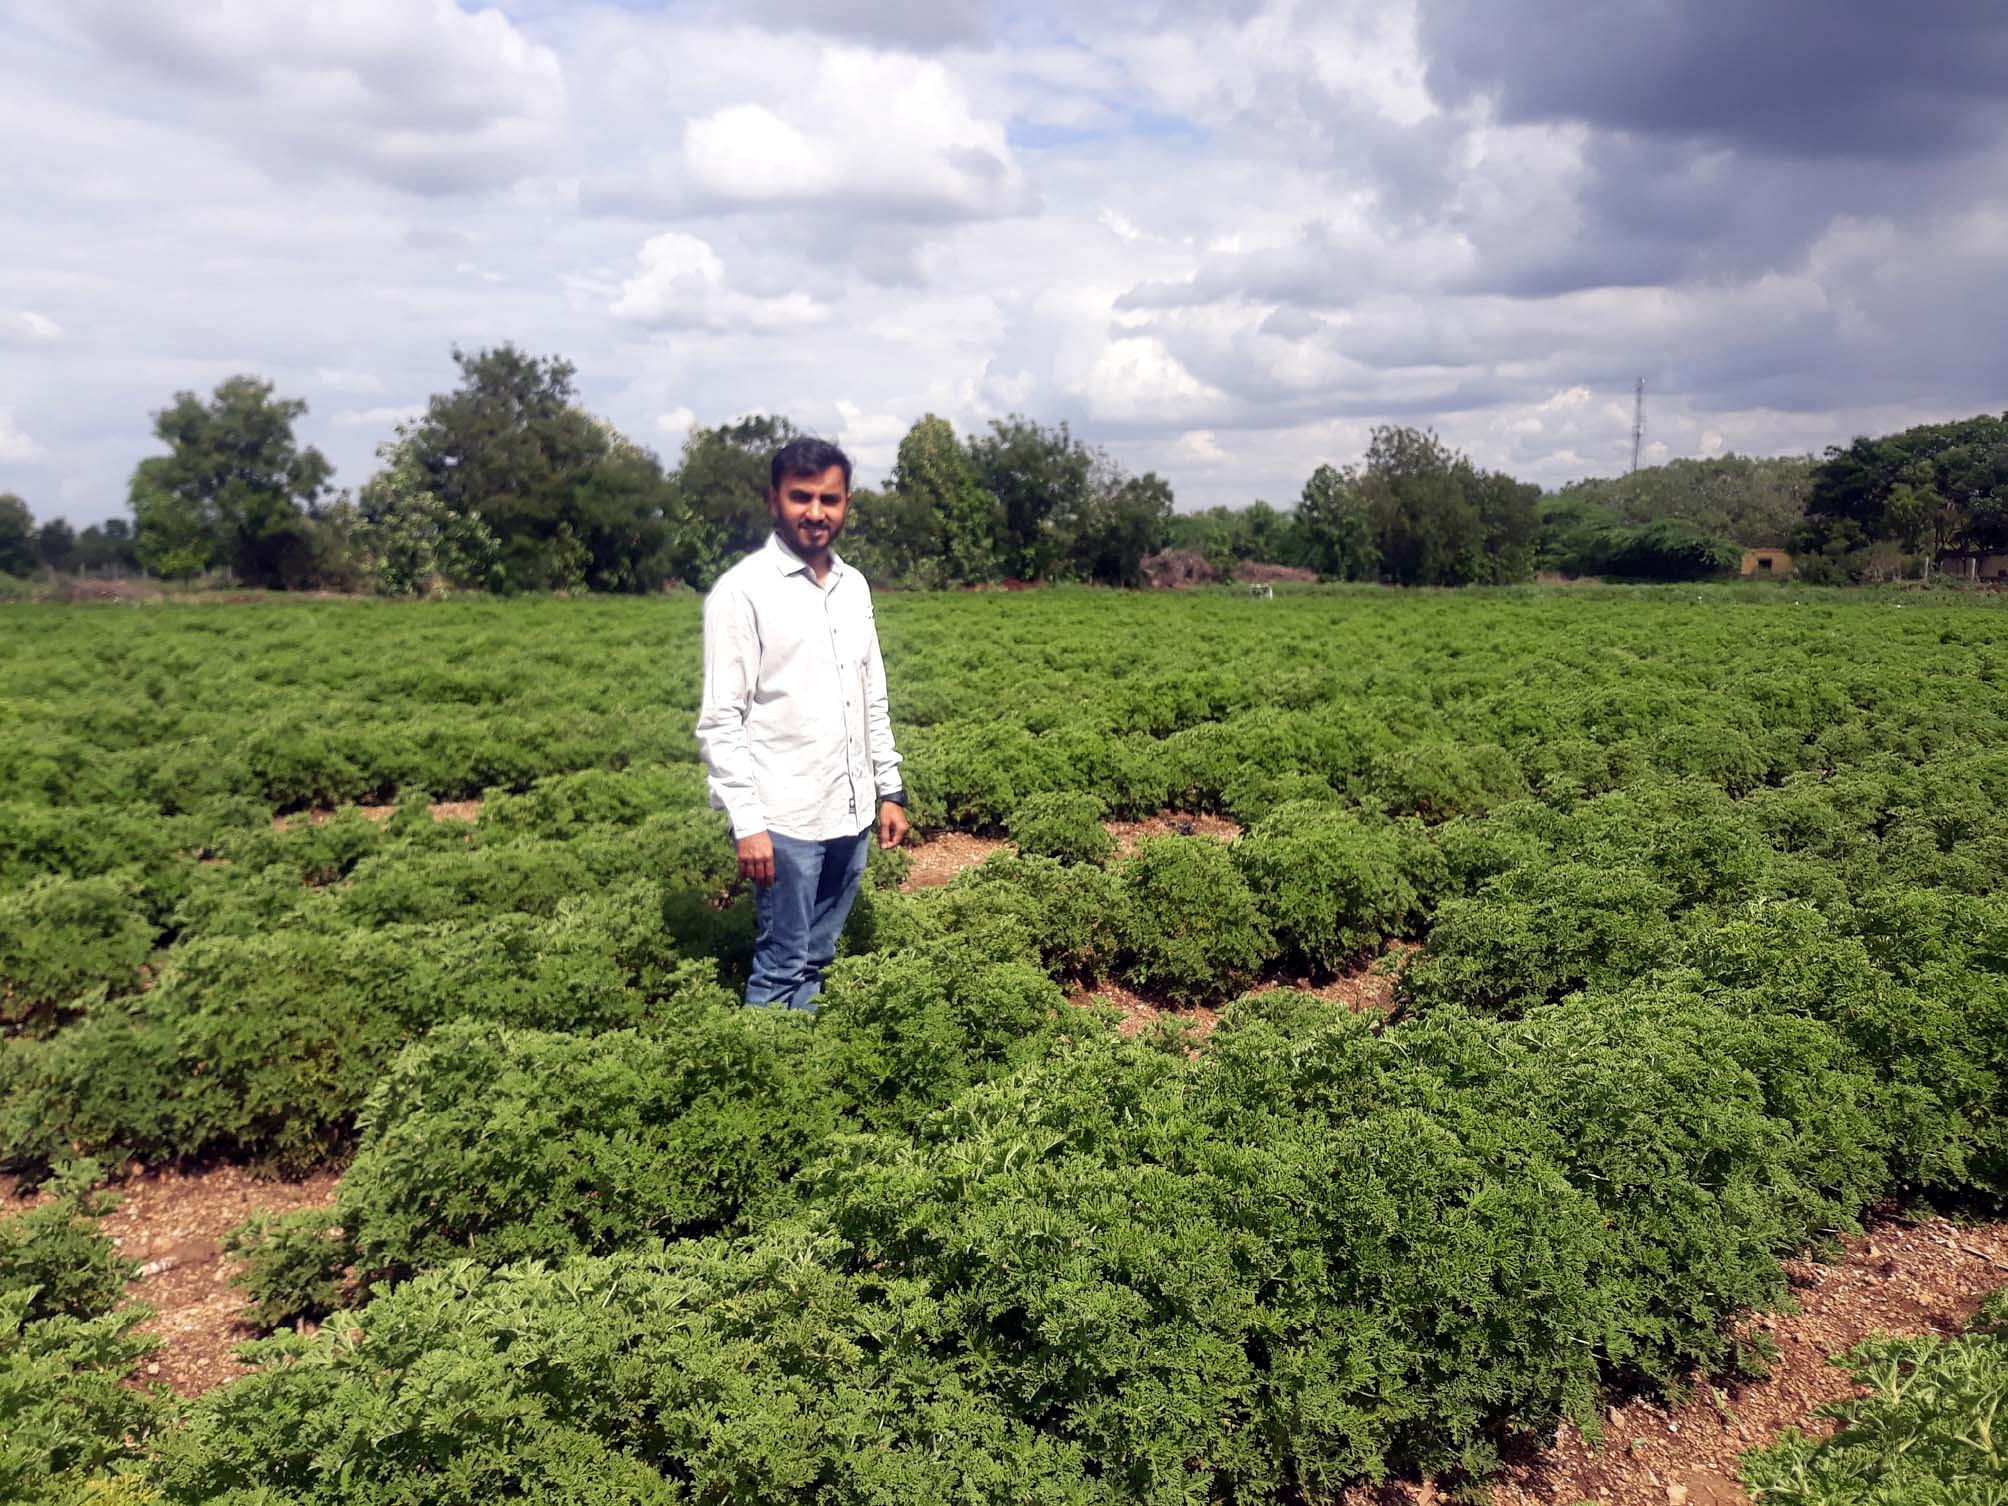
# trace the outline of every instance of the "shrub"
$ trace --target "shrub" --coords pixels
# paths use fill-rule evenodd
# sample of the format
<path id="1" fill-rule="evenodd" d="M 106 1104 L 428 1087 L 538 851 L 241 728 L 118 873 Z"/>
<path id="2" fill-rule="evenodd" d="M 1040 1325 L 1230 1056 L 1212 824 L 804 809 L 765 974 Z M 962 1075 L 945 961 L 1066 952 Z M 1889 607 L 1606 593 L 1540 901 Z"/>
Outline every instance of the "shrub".
<path id="1" fill-rule="evenodd" d="M 234 1281 L 252 1297 L 244 1319 L 265 1333 L 299 1319 L 320 1320 L 342 1305 L 347 1287 L 346 1272 L 353 1260 L 353 1249 L 330 1210 L 309 1208 L 278 1215 L 258 1214 L 226 1235 L 224 1250 L 246 1262 Z"/>
<path id="2" fill-rule="evenodd" d="M 1048 976 L 1028 963 L 991 960 L 954 939 L 941 939 L 909 949 L 841 959 L 829 972 L 817 1013 L 812 1055 L 840 1110 L 875 1128 L 902 1124 L 945 1102 L 970 1085 L 1043 1053 L 1067 1012 L 1063 995 Z"/>
<path id="3" fill-rule="evenodd" d="M 139 898 L 117 879 L 100 877 L 83 879 L 41 878 L 12 893 L 0 893 L 0 1023 L 47 1022 L 61 1006 L 94 988 L 125 994 L 139 987 L 139 968 L 151 956 L 156 932 Z"/>
<path id="4" fill-rule="evenodd" d="M 1493 807 L 1528 794 L 1520 768 L 1503 748 L 1491 744 L 1415 743 L 1374 758 L 1363 777 L 1368 801 L 1391 816 L 1414 815 L 1432 824 L 1460 815 L 1481 815 Z"/>
<path id="5" fill-rule="evenodd" d="M 1099 978 L 1112 965 L 1118 950 L 1117 918 L 1123 903 L 1123 892 L 1115 876 L 1096 865 L 1062 862 L 1050 857 L 1015 857 L 999 852 L 923 902 L 938 911 L 942 934 L 961 937 L 984 928 L 1010 925 L 1023 934 L 1044 969 L 1057 975 L 1087 980 Z"/>
<path id="6" fill-rule="evenodd" d="M 1442 887 L 1442 863 L 1417 824 L 1363 823 L 1353 815 L 1327 806 L 1295 804 L 1282 806 L 1233 845 L 1233 856 L 1283 946 L 1309 967 L 1332 973 L 1394 936 L 1406 934 L 1423 919 L 1424 895 Z"/>
<path id="7" fill-rule="evenodd" d="M 2008 1340 L 1983 1330 L 1951 1341 L 1934 1337 L 1873 1337 L 1835 1358 L 1867 1394 L 1818 1409 L 1840 1425 L 1830 1437 L 1819 1438 L 1792 1428 L 1769 1446 L 1742 1455 L 1740 1477 L 1762 1500 L 1792 1506 L 1956 1506 L 2008 1497 L 2008 1465 L 1991 1439 L 1990 1427 L 2008 1401 Z"/>
<path id="8" fill-rule="evenodd" d="M 355 1111 L 401 1047 L 433 1025 L 463 1017 L 532 1027 L 602 1029 L 637 1024 L 662 998 L 720 994 L 712 965 L 688 962 L 670 949 L 654 887 L 644 884 L 597 898 L 565 902 L 550 920 L 505 915 L 486 922 L 321 934 L 308 930 L 189 943 L 177 948 L 157 987 L 134 999 L 98 1011 L 46 1041 L 12 1041 L 0 1055 L 0 1155 L 24 1168 L 59 1160 L 69 1146 L 157 1160 L 221 1151 L 262 1158 L 288 1170 L 316 1164 L 347 1143 Z"/>
<path id="9" fill-rule="evenodd" d="M 153 1475 L 165 1503 L 198 1503 L 267 1493 L 309 1506 L 408 1506 L 523 1498 L 662 1506 L 693 1499 L 729 1506 L 932 1506 L 943 1501 L 1025 1501 L 1047 1506 L 1115 1506 L 1123 1497 L 1087 1472 L 1082 1447 L 1020 1421 L 931 1350 L 946 1334 L 921 1284 L 897 1273 L 832 1270 L 830 1242 L 813 1232 L 785 1231 L 747 1247 L 704 1242 L 572 1262 L 559 1271 L 533 1262 L 493 1272 L 462 1262 L 423 1274 L 310 1340 L 285 1335 L 254 1347 L 265 1368 L 194 1403 L 189 1428 L 164 1441 Z"/>
<path id="10" fill-rule="evenodd" d="M 143 1308 L 117 1309 L 135 1265 L 121 1259 L 94 1221 L 110 1204 L 82 1190 L 98 1170 L 84 1162 L 58 1178 L 57 1197 L 33 1209 L 0 1219 L 0 1500 L 61 1506 L 85 1499 L 109 1499 L 109 1472 L 136 1463 L 164 1409 L 154 1395 L 130 1385 L 134 1370 L 159 1343 L 134 1331 L 150 1314 Z"/>
<path id="11" fill-rule="evenodd" d="M 1107 806 L 1097 796 L 1068 792 L 1050 792 L 1028 797 L 1012 815 L 1008 824 L 1009 834 L 1023 856 L 1052 858 L 1064 863 L 1100 864 L 1106 862 L 1113 850 L 1113 841 L 1102 823 Z"/>
<path id="12" fill-rule="evenodd" d="M 828 1112 L 807 1059 L 809 1021 L 787 1012 L 707 1002 L 675 1010 L 646 1029 L 588 1037 L 496 1029 L 468 1022 L 448 1025 L 404 1051 L 359 1115 L 362 1146 L 342 1185 L 336 1214 L 360 1266 L 373 1280 L 466 1256 L 489 1264 L 619 1248 L 652 1235 L 696 1234 L 731 1224 L 748 1205 L 774 1189 L 827 1128 Z"/>
<path id="13" fill-rule="evenodd" d="M 1154 837 L 1141 840 L 1133 858 L 1120 869 L 1124 903 L 1118 919 L 1123 975 L 1136 984 L 1158 990 L 1179 1004 L 1203 1003 L 1228 997 L 1276 954 L 1275 937 L 1226 846 L 1206 837 Z"/>
<path id="14" fill-rule="evenodd" d="M 1545 868 L 1519 868 L 1490 880 L 1471 898 L 1446 900 L 1437 911 L 1421 957 L 1405 971 L 1400 991 L 1407 1002 L 1425 1007 L 1455 1002 L 1502 1013 L 1518 1013 L 1587 985 L 1622 985 L 1650 967 L 1667 953 L 1675 935 L 1667 916 L 1676 896 L 1644 869 L 1565 862 Z"/>

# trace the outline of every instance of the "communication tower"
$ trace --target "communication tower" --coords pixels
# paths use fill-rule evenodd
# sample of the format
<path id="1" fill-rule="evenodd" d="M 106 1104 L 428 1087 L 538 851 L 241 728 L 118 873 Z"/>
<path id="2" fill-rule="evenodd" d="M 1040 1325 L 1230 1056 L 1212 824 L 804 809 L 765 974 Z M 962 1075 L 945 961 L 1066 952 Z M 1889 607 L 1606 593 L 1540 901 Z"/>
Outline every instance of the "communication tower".
<path id="1" fill-rule="evenodd" d="M 1645 430 L 1645 379 L 1641 376 L 1636 381 L 1634 421 L 1631 433 L 1631 471 L 1635 472 L 1639 467 Z"/>

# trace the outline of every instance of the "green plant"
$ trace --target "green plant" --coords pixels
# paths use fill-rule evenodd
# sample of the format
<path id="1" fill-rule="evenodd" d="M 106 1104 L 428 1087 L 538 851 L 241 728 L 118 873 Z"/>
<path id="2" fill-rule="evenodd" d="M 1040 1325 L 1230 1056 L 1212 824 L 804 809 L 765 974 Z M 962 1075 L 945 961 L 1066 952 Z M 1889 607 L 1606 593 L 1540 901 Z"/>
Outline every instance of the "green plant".
<path id="1" fill-rule="evenodd" d="M 343 1303 L 347 1270 L 353 1259 L 353 1247 L 329 1210 L 308 1208 L 279 1215 L 260 1214 L 229 1232 L 224 1241 L 224 1250 L 246 1262 L 234 1280 L 253 1299 L 244 1314 L 250 1324 L 265 1333 L 298 1319 L 323 1319 Z"/>
<path id="2" fill-rule="evenodd" d="M 1056 790 L 1031 796 L 1014 811 L 1007 826 L 1011 837 L 1022 855 L 1051 858 L 1064 863 L 1100 864 L 1106 862 L 1113 850 L 1113 841 L 1102 824 L 1106 806 L 1097 796 Z"/>
<path id="3" fill-rule="evenodd" d="M 1233 845 L 1233 856 L 1285 950 L 1308 966 L 1329 974 L 1421 924 L 1425 912 L 1424 897 L 1443 887 L 1443 862 L 1417 823 L 1366 823 L 1353 814 L 1327 805 L 1288 804 L 1277 808 Z"/>
<path id="4" fill-rule="evenodd" d="M 1227 997 L 1276 954 L 1275 936 L 1225 845 L 1204 837 L 1157 837 L 1144 839 L 1120 872 L 1124 900 L 1117 922 L 1124 976 L 1135 983 L 1162 991 L 1177 1003 L 1204 1003 Z"/>

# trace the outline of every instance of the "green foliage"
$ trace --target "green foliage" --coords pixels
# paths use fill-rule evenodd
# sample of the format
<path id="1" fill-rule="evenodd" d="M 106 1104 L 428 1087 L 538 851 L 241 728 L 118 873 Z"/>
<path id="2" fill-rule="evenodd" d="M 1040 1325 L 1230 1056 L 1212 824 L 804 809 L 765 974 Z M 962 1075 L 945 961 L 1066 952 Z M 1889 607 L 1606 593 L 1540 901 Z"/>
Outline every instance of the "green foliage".
<path id="1" fill-rule="evenodd" d="M 1301 554 L 1324 579 L 1368 580 L 1377 578 L 1382 557 L 1375 539 L 1373 519 L 1353 477 L 1327 465 L 1320 465 L 1306 483 L 1296 513 L 1296 530 Z"/>
<path id="2" fill-rule="evenodd" d="M 1617 985 L 1651 968 L 1671 947 L 1674 932 L 1666 918 L 1674 893 L 1644 869 L 1560 862 L 1551 866 L 1514 869 L 1486 882 L 1472 898 L 1449 898 L 1437 909 L 1423 955 L 1403 976 L 1404 998 L 1421 1006 L 1456 1003 L 1515 1014 L 1588 985 Z"/>
<path id="3" fill-rule="evenodd" d="M 123 1298 L 125 1286 L 137 1270 L 137 1263 L 120 1258 L 114 1243 L 99 1230 L 96 1219 L 116 1204 L 114 1198 L 88 1190 L 100 1171 L 96 1163 L 84 1161 L 64 1168 L 47 1189 L 50 1195 L 32 1207 L 0 1218 L 0 1295 L 24 1295 L 23 1321 L 31 1323 L 58 1316 L 87 1319 L 111 1312 Z"/>
<path id="4" fill-rule="evenodd" d="M 413 591 L 435 572 L 453 583 L 496 583 L 506 589 L 650 591 L 692 562 L 675 556 L 668 517 L 676 508 L 668 481 L 657 458 L 575 404 L 573 364 L 559 357 L 537 358 L 507 343 L 491 349 L 452 352 L 461 386 L 431 399 L 424 417 L 402 429 L 384 452 L 385 468 L 363 491 L 364 545 L 388 590 Z"/>
<path id="5" fill-rule="evenodd" d="M 1813 484 L 1814 466 L 1810 457 L 1757 458 L 1728 454 L 1704 459 L 1679 459 L 1620 477 L 1588 479 L 1570 483 L 1541 501 L 1538 548 L 1543 567 L 1577 575 L 1598 574 L 1612 568 L 1610 556 L 1655 526 L 1667 526 L 1670 536 L 1718 540 L 1735 548 L 1788 546 L 1799 528 Z M 1626 572 L 1659 579 L 1677 578 L 1649 570 Z"/>
<path id="6" fill-rule="evenodd" d="M 1740 1474 L 1756 1499 L 1770 1506 L 1966 1506 L 2008 1499 L 2008 1464 L 1994 1438 L 1993 1425 L 2008 1400 L 2008 1341 L 1985 1329 L 1957 1339 L 1877 1337 L 1863 1342 L 1837 1359 L 1868 1394 L 1820 1409 L 1840 1422 L 1838 1431 L 1823 1440 L 1791 1429 L 1776 1443 L 1743 1456 Z"/>
<path id="7" fill-rule="evenodd" d="M 1111 856 L 1114 844 L 1102 822 L 1107 808 L 1094 794 L 1054 791 L 1033 795 L 1017 807 L 1008 823 L 1008 830 L 1019 851 L 1026 856 L 1048 857 L 1066 863 L 1102 864 Z"/>
<path id="8" fill-rule="evenodd" d="M 1572 573 L 1609 575 L 1620 579 L 1671 582 L 1701 580 L 1735 571 L 1742 561 L 1742 548 L 1729 540 L 1708 536 L 1684 521 L 1662 519 L 1636 527 L 1609 529 L 1599 536 L 1588 556 L 1571 561 Z"/>
<path id="9" fill-rule="evenodd" d="M 252 1298 L 244 1313 L 244 1320 L 265 1333 L 299 1319 L 320 1320 L 342 1305 L 347 1285 L 347 1271 L 354 1258 L 353 1246 L 338 1225 L 338 1216 L 324 1209 L 306 1208 L 279 1215 L 257 1214 L 225 1236 L 224 1251 L 245 1263 L 233 1280 Z"/>
<path id="10" fill-rule="evenodd" d="M 647 1029 L 586 1036 L 495 1029 L 466 1022 L 443 1027 L 403 1053 L 360 1112 L 363 1146 L 342 1184 L 336 1216 L 359 1265 L 373 1280 L 464 1257 L 487 1263 L 611 1250 L 657 1235 L 687 1236 L 730 1225 L 751 1202 L 771 1193 L 827 1128 L 827 1111 L 806 1066 L 809 1027 L 800 1016 L 707 1000 L 651 1022 Z"/>
<path id="11" fill-rule="evenodd" d="M 144 1501 L 145 1494 L 122 1494 L 133 1468 L 145 1456 L 150 1432 L 164 1420 L 167 1410 L 156 1396 L 126 1384 L 133 1371 L 159 1343 L 134 1331 L 148 1313 L 137 1307 L 90 1317 L 55 1316 L 33 1321 L 26 1316 L 29 1293 L 0 1291 L 0 1499 L 32 1506 L 74 1506 L 78 1501 Z"/>
<path id="12" fill-rule="evenodd" d="M 1277 953 L 1274 932 L 1227 847 L 1211 838 L 1171 836 L 1144 838 L 1121 871 L 1124 906 L 1117 920 L 1125 979 L 1160 992 L 1179 1003 L 1204 1003 L 1227 998 Z"/>
<path id="13" fill-rule="evenodd" d="M 248 375 L 222 381 L 207 404 L 190 391 L 177 393 L 173 405 L 155 415 L 154 432 L 171 453 L 139 462 L 130 486 L 138 556 L 151 572 L 173 578 L 191 576 L 215 564 L 230 569 L 248 586 L 307 585 L 312 556 L 306 519 L 333 471 L 317 449 L 296 447 L 292 424 L 307 411 L 303 400 L 274 398 L 272 384 Z"/>
<path id="14" fill-rule="evenodd" d="M 127 884 L 108 877 L 78 879 L 39 878 L 17 891 L 0 893 L 0 1022 L 15 1024 L 46 1018 L 93 988 L 122 993 L 138 988 L 140 967 L 152 954 L 156 930 Z"/>
<path id="15" fill-rule="evenodd" d="M 1443 886 L 1442 862 L 1416 822 L 1365 824 L 1353 814 L 1327 805 L 1294 803 L 1278 806 L 1232 847 L 1234 857 L 1281 944 L 1296 961 L 1328 974 L 1421 925 L 1425 912 L 1425 897 Z"/>
<path id="16" fill-rule="evenodd" d="M 705 1242 L 576 1262 L 558 1271 L 534 1262 L 493 1273 L 462 1263 L 416 1277 L 309 1341 L 288 1337 L 265 1342 L 266 1369 L 195 1404 L 188 1429 L 164 1443 L 154 1476 L 164 1502 L 195 1503 L 266 1489 L 295 1501 L 360 1506 L 517 1498 L 634 1503 L 714 1502 L 729 1506 L 815 1501 L 830 1506 L 928 1506 L 943 1501 L 1112 1506 L 1122 1498 L 1089 1474 L 1081 1447 L 1023 1423 L 931 1351 L 943 1333 L 919 1283 L 900 1274 L 832 1270 L 830 1241 L 807 1231 L 785 1231 L 745 1248 Z"/>
<path id="17" fill-rule="evenodd" d="M 39 563 L 36 546 L 37 531 L 31 511 L 23 499 L 11 493 L 0 493 L 0 574 L 19 577 L 31 575 Z"/>
<path id="18" fill-rule="evenodd" d="M 814 1022 L 735 1004 L 751 908 L 694 756 L 696 601 L 170 606 L 133 616 L 11 607 L 0 647 L 0 906 L 51 918 L 53 895 L 119 897 L 109 936 L 149 928 L 146 987 L 99 993 L 103 973 L 0 1042 L 0 1149 L 33 1173 L 92 1147 L 151 1160 L 213 1154 L 299 1166 L 355 1153 L 341 1208 L 244 1235 L 265 1322 L 349 1305 L 318 1337 L 273 1340 L 260 1372 L 192 1406 L 188 1427 L 32 1434 L 118 1469 L 142 1446 L 168 1498 L 439 1499 L 1234 1501 L 1324 1497 L 1390 1471 L 1485 1470 L 1503 1446 L 1601 1411 L 1600 1386 L 1665 1389 L 1695 1368 L 1744 1367 L 1737 1316 L 1781 1296 L 1781 1263 L 1892 1194 L 1979 1201 L 2008 1193 L 2008 630 L 1986 600 L 1585 587 L 1563 592 L 1028 593 L 886 598 L 880 619 L 922 822 L 992 830 L 1052 815 L 1089 843 L 1098 813 L 1229 812 L 1249 828 L 1234 844 L 1166 837 L 1111 865 L 1002 853 L 945 885 L 901 894 L 897 854 L 876 863 Z M 1389 935 L 1426 936 L 1392 1020 L 1277 991 L 1232 1002 L 1203 1044 L 1168 1018 L 1133 1041 L 1062 988 L 1113 974 L 1169 1000 L 1226 1000 L 1271 962 L 1341 968 Z M 31 1284 L 102 1303 L 116 1273 L 78 1220 L 49 1214 Z M 29 1390 L 45 1399 L 118 1386 L 130 1355 L 67 1330 Z M 274 804 L 395 797 L 394 813 L 273 821 Z M 429 798 L 484 798 L 476 820 L 433 820 Z M 38 921 L 30 946 L 99 936 Z"/>
<path id="19" fill-rule="evenodd" d="M 1859 579 L 1868 545 L 1885 540 L 1938 562 L 1953 554 L 2008 551 L 2008 416 L 1981 415 L 1968 420 L 1919 426 L 1879 438 L 1859 437 L 1846 447 L 1833 446 L 1814 472 L 1799 547 L 1843 563 L 1840 573 Z"/>
<path id="20" fill-rule="evenodd" d="M 499 543 L 487 523 L 475 512 L 455 512 L 427 483 L 429 479 L 412 432 L 402 425 L 397 439 L 378 448 L 384 467 L 363 486 L 352 549 L 378 593 L 387 596 L 421 596 L 442 587 L 499 589 L 503 584 Z"/>
<path id="21" fill-rule="evenodd" d="M 0 1500 L 51 1505 L 111 1497 L 115 1488 L 109 1472 L 136 1463 L 164 1410 L 155 1396 L 127 1384 L 135 1368 L 159 1343 L 134 1332 L 149 1312 L 119 1306 L 136 1264 L 122 1259 L 94 1222 L 112 1202 L 87 1190 L 98 1176 L 98 1166 L 85 1161 L 66 1168 L 49 1199 L 29 1210 L 0 1217 Z"/>

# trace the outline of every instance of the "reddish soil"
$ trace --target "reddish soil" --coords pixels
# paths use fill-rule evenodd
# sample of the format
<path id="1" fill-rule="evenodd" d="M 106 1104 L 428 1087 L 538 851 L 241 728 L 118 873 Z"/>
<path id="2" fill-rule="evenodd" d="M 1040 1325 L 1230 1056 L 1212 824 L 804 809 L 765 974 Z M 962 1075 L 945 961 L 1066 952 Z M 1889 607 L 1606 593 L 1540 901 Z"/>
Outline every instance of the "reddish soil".
<path id="1" fill-rule="evenodd" d="M 994 852 L 1015 850 L 1010 841 L 954 831 L 937 831 L 908 849 L 913 866 L 901 889 L 909 891 L 946 884 L 960 873 L 981 863 Z M 1242 834 L 1239 826 L 1218 816 L 1165 812 L 1142 821 L 1105 822 L 1119 857 L 1131 857 L 1140 838 L 1161 835 L 1202 835 L 1229 842 Z"/>
<path id="2" fill-rule="evenodd" d="M 483 804 L 480 799 L 460 801 L 436 802 L 428 807 L 434 821 L 453 820 L 472 822 L 478 820 Z M 334 818 L 339 812 L 333 809 L 317 808 L 274 818 L 275 829 L 284 830 L 301 823 L 318 826 Z M 355 807 L 363 817 L 380 825 L 387 823 L 396 812 L 396 804 L 373 804 Z"/>
<path id="3" fill-rule="evenodd" d="M 193 1173 L 155 1172 L 135 1176 L 118 1188 L 121 1205 L 103 1218 L 102 1226 L 125 1257 L 141 1262 L 139 1274 L 128 1288 L 133 1299 L 156 1310 L 142 1330 L 158 1336 L 164 1345 L 143 1370 L 146 1379 L 160 1381 L 183 1395 L 197 1395 L 244 1373 L 231 1349 L 255 1335 L 238 1321 L 247 1299 L 229 1280 L 241 1263 L 223 1256 L 222 1238 L 257 1212 L 281 1213 L 332 1204 L 338 1176 L 324 1171 L 297 1183 L 260 1179 L 240 1167 L 224 1166 Z"/>
<path id="4" fill-rule="evenodd" d="M 980 837 L 961 832 L 940 831 L 909 848 L 911 867 L 907 878 L 901 885 L 902 891 L 945 885 L 962 872 L 978 865 L 995 852 L 1012 850 L 1012 844 L 1004 840 Z"/>
<path id="5" fill-rule="evenodd" d="M 1164 812 L 1140 821 L 1106 823 L 1107 830 L 1116 841 L 1117 856 L 1127 858 L 1133 854 L 1139 841 L 1146 837 L 1167 835 L 1206 836 L 1222 841 L 1231 841 L 1242 835 L 1242 828 L 1224 818 L 1212 815 L 1196 815 L 1179 812 Z"/>
<path id="6" fill-rule="evenodd" d="M 1829 1431 L 1832 1425 L 1811 1415 L 1821 1404 L 1854 1395 L 1844 1370 L 1829 1359 L 1874 1333 L 1956 1335 L 1984 1295 L 2008 1281 L 2008 1224 L 1969 1228 L 1936 1218 L 1916 1224 L 1884 1223 L 1846 1242 L 1847 1258 L 1835 1266 L 1800 1260 L 1788 1263 L 1792 1290 L 1803 1311 L 1787 1315 L 1760 1315 L 1745 1330 L 1766 1334 L 1780 1351 L 1767 1379 L 1718 1385 L 1696 1377 L 1690 1399 L 1672 1407 L 1640 1399 L 1608 1410 L 1601 1449 L 1566 1425 L 1552 1446 L 1509 1468 L 1492 1489 L 1490 1506 L 1570 1506 L 1589 1500 L 1601 1506 L 1747 1506 L 1751 1499 L 1737 1480 L 1737 1457 L 1795 1425 L 1811 1432 Z M 1349 1491 L 1345 1506 L 1426 1506 L 1443 1498 L 1428 1481 Z"/>
<path id="7" fill-rule="evenodd" d="M 1179 1006 L 1160 999 L 1153 999 L 1112 980 L 1105 980 L 1091 987 L 1078 987 L 1071 992 L 1068 1002 L 1083 1007 L 1098 1003 L 1112 1007 L 1122 1014 L 1117 1031 L 1124 1037 L 1136 1036 L 1162 1017 L 1178 1024 L 1195 1044 L 1208 1036 L 1219 1022 L 1220 1010 L 1203 1006 Z"/>
<path id="8" fill-rule="evenodd" d="M 1420 943 L 1398 940 L 1389 942 L 1381 956 L 1329 980 L 1273 974 L 1248 991 L 1257 994 L 1289 989 L 1350 1009 L 1385 1014 L 1393 1008 L 1395 984 L 1408 959 L 1420 950 Z"/>
<path id="9" fill-rule="evenodd" d="M 1392 941 L 1383 956 L 1332 979 L 1295 978 L 1273 973 L 1246 991 L 1251 995 L 1290 989 L 1345 1009 L 1383 1013 L 1392 1007 L 1393 986 L 1401 962 L 1418 949 L 1414 942 Z M 1080 1006 L 1099 1002 L 1120 1011 L 1119 1034 L 1135 1036 L 1161 1017 L 1178 1022 L 1196 1042 L 1204 1039 L 1219 1024 L 1220 1008 L 1178 1005 L 1146 991 L 1141 992 L 1110 979 L 1090 986 L 1077 986 L 1070 992 L 1070 1002 Z"/>

